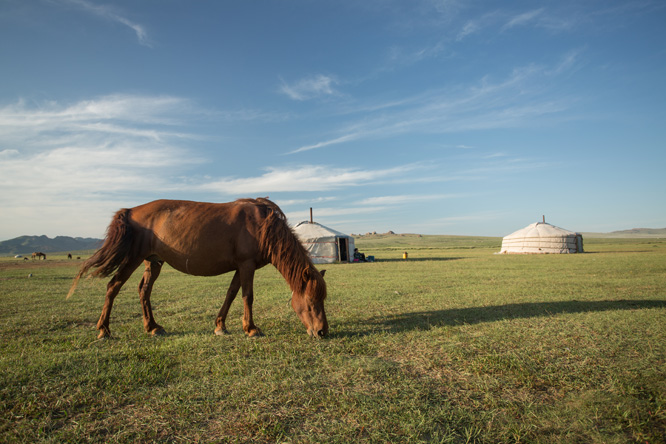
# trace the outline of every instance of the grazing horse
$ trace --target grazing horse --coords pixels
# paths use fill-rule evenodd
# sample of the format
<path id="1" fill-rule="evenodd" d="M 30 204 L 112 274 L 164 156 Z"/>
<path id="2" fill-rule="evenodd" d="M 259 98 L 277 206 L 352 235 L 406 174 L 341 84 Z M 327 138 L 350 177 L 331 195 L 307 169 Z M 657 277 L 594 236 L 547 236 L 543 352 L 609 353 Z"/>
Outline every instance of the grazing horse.
<path id="1" fill-rule="evenodd" d="M 244 306 L 243 329 L 249 337 L 262 335 L 252 316 L 254 271 L 270 263 L 282 274 L 292 291 L 291 305 L 311 336 L 322 337 L 328 335 L 328 325 L 324 308 L 326 285 L 323 278 L 324 271 L 320 272 L 314 267 L 307 252 L 287 224 L 286 217 L 279 207 L 268 199 L 240 199 L 230 203 L 209 203 L 173 200 L 160 200 L 117 212 L 109 225 L 103 246 L 83 264 L 74 281 L 67 297 L 73 293 L 80 278 L 93 268 L 92 276 L 107 277 L 113 275 L 107 286 L 105 301 L 97 327 L 100 338 L 110 336 L 109 319 L 114 299 L 123 285 L 143 261 L 146 269 L 138 287 L 145 331 L 154 334 L 164 334 L 164 329 L 155 322 L 151 308 L 150 297 L 154 282 L 158 277 L 164 262 L 184 273 L 200 276 L 213 276 L 235 271 L 216 321 L 215 334 L 221 335 L 227 333 L 225 320 L 231 305 L 241 287 Z"/>
<path id="2" fill-rule="evenodd" d="M 72 257 L 71 253 L 68 253 L 67 257 L 70 261 L 72 258 Z"/>
<path id="3" fill-rule="evenodd" d="M 42 259 L 46 260 L 46 256 L 44 253 L 40 252 L 33 252 L 32 255 L 32 259 L 36 259 L 35 258 L 39 259 L 44 258 Z"/>

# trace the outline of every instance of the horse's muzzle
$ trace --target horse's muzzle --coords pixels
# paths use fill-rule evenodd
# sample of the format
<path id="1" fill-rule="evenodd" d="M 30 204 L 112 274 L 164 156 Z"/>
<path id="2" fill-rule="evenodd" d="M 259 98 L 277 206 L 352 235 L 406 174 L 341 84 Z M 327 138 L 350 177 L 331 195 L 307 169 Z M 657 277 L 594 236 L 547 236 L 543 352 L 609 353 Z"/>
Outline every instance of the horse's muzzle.
<path id="1" fill-rule="evenodd" d="M 313 337 L 318 339 L 323 338 L 327 336 L 327 331 L 323 329 L 321 329 L 317 331 L 309 329 L 308 331 L 309 335 Z"/>

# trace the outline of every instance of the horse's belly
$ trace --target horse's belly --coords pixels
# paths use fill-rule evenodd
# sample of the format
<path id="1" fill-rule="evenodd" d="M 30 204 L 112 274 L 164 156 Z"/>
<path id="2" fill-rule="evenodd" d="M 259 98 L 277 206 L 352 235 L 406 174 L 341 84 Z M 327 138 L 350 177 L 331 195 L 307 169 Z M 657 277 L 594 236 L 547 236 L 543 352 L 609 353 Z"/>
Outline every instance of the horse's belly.
<path id="1" fill-rule="evenodd" d="M 166 259 L 165 261 L 171 266 L 178 271 L 192 275 L 201 276 L 214 276 L 226 273 L 237 269 L 237 265 L 230 263 L 225 263 L 210 261 L 204 261 L 188 258 L 183 259 L 185 260 L 172 260 Z"/>

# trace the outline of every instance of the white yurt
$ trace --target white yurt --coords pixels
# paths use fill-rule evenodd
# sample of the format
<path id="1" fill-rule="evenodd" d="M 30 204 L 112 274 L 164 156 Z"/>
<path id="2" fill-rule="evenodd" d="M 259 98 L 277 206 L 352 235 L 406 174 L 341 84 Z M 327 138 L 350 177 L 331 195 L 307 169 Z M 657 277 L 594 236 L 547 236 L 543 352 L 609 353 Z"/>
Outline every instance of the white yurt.
<path id="1" fill-rule="evenodd" d="M 527 254 L 560 253 L 583 253 L 583 239 L 581 234 L 563 229 L 545 222 L 537 222 L 504 237 L 503 239 L 500 253 Z"/>
<path id="2" fill-rule="evenodd" d="M 294 232 L 309 253 L 313 263 L 318 264 L 339 262 L 350 262 L 353 260 L 354 244 L 354 238 L 325 226 L 315 222 L 303 221 L 293 227 Z"/>

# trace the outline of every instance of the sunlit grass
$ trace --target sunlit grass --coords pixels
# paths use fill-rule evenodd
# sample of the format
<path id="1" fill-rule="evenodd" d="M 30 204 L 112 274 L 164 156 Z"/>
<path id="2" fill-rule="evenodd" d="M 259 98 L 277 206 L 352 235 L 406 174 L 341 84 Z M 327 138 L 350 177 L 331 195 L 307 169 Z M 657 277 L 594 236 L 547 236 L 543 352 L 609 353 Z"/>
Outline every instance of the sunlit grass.
<path id="1" fill-rule="evenodd" d="M 255 321 L 267 336 L 248 340 L 241 330 L 242 301 L 234 302 L 227 325 L 231 334 L 223 337 L 213 336 L 214 320 L 231 277 L 202 278 L 187 276 L 165 267 L 152 295 L 155 317 L 169 335 L 154 338 L 144 333 L 136 288 L 141 272 L 136 273 L 117 298 L 111 318 L 112 340 L 97 341 L 95 326 L 103 301 L 105 281 L 83 280 L 73 298 L 65 299 L 78 263 L 56 258 L 40 263 L 0 259 L 0 442 L 407 442 L 663 442 L 666 423 L 666 243 L 658 239 L 631 241 L 594 239 L 586 242 L 583 255 L 500 256 L 497 238 L 402 237 L 397 245 L 386 239 L 357 240 L 360 249 L 378 259 L 376 263 L 327 265 L 328 298 L 326 305 L 332 336 L 324 341 L 311 340 L 289 305 L 289 288 L 274 268 L 267 267 L 256 274 Z"/>

